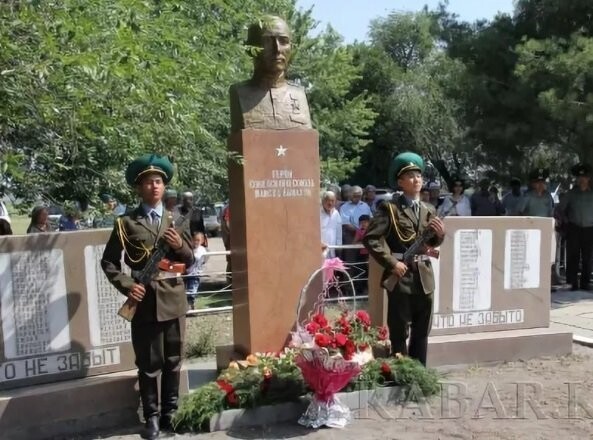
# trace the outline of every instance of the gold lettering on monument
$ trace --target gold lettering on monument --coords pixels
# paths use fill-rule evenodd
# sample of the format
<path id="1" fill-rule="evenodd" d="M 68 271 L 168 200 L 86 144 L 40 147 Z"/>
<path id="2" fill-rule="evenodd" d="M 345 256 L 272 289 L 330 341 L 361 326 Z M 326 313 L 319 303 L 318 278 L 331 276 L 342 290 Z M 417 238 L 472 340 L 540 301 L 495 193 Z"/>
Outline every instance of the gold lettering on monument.
<path id="1" fill-rule="evenodd" d="M 279 170 L 272 170 L 271 174 L 271 178 L 261 179 L 254 179 L 249 181 L 249 188 L 253 190 L 253 194 L 255 199 L 266 198 L 289 198 L 308 197 L 312 196 L 315 185 L 314 179 L 310 178 L 296 178 L 292 170 L 288 169 L 281 169 Z"/>

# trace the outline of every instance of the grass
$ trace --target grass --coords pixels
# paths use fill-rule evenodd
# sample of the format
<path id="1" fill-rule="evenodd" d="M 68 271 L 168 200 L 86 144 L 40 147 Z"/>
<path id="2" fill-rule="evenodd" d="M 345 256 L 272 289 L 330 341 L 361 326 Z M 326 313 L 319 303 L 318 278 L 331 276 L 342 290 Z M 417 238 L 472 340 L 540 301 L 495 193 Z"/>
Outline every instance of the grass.
<path id="1" fill-rule="evenodd" d="M 196 299 L 195 307 L 198 309 L 213 308 L 217 307 L 232 306 L 232 292 L 213 293 L 209 293 L 205 294 L 198 292 L 198 295 Z M 209 290 L 213 290 L 218 286 L 211 286 L 201 285 L 200 289 Z"/>
<path id="2" fill-rule="evenodd" d="M 188 317 L 186 321 L 186 342 L 185 353 L 188 358 L 209 356 L 215 354 L 215 346 L 232 344 L 233 340 L 233 335 L 232 314 L 227 312 L 200 316 L 196 316 Z"/>
<path id="3" fill-rule="evenodd" d="M 27 215 L 17 215 L 10 213 L 11 227 L 14 235 L 25 235 L 30 222 L 30 217 Z"/>

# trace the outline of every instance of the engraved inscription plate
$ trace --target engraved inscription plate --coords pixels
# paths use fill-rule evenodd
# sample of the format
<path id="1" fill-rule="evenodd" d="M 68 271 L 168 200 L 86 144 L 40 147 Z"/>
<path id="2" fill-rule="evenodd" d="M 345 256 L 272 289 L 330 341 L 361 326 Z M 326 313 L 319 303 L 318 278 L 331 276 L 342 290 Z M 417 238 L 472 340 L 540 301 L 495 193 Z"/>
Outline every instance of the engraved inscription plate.
<path id="1" fill-rule="evenodd" d="M 0 296 L 5 358 L 12 358 L 37 355 L 70 349 L 70 337 L 66 285 L 62 250 L 54 249 L 45 251 L 26 251 L 0 254 Z"/>
<path id="2" fill-rule="evenodd" d="M 110 284 L 103 272 L 100 263 L 105 246 L 101 245 L 93 246 L 88 245 L 84 250 L 88 305 L 90 336 L 92 346 L 96 347 L 127 342 L 131 341 L 130 323 L 116 314 L 126 298 Z M 126 265 L 121 266 L 127 270 Z"/>
<path id="3" fill-rule="evenodd" d="M 492 230 L 456 230 L 454 240 L 454 263 L 453 286 L 453 311 L 458 312 L 488 310 L 491 306 L 491 275 L 492 253 Z"/>
<path id="4" fill-rule="evenodd" d="M 541 231 L 533 229 L 516 229 L 514 230 L 507 230 L 505 236 L 505 255 L 504 286 L 505 290 L 540 288 L 540 261 Z"/>

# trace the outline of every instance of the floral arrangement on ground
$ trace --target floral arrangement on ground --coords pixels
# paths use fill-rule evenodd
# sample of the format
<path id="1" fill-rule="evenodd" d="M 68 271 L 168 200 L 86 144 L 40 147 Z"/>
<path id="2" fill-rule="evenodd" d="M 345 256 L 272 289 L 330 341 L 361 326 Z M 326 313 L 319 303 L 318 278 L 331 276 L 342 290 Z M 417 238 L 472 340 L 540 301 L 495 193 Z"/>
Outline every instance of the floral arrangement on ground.
<path id="1" fill-rule="evenodd" d="M 182 399 L 174 421 L 177 431 L 202 431 L 207 429 L 210 418 L 226 409 L 243 409 L 296 401 L 311 392 L 295 360 L 303 348 L 326 350 L 333 356 L 354 359 L 358 356 L 361 364 L 361 372 L 350 381 L 342 391 L 374 389 L 379 387 L 394 386 L 408 389 L 412 386 L 421 391 L 421 397 L 428 397 L 440 392 L 439 375 L 435 370 L 426 368 L 416 360 L 401 356 L 382 358 L 378 356 L 381 351 L 385 352 L 383 342 L 388 338 L 385 328 L 372 329 L 367 312 L 361 311 L 354 313 L 344 312 L 331 324 L 323 314 L 315 314 L 305 328 L 312 342 L 302 341 L 302 335 L 293 340 L 291 344 L 280 353 L 258 353 L 250 355 L 243 361 L 231 361 L 228 368 L 222 371 L 216 381 L 208 383 L 193 391 Z M 377 357 L 366 355 L 373 347 Z M 418 397 L 417 393 L 410 393 L 410 400 Z"/>

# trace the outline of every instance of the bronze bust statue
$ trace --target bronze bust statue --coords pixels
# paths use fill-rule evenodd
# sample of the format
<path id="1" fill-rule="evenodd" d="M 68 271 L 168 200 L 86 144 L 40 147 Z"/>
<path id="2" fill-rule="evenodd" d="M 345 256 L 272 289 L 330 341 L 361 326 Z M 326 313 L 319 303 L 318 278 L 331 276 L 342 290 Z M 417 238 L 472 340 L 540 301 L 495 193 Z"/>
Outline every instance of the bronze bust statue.
<path id="1" fill-rule="evenodd" d="M 250 52 L 253 56 L 254 68 L 252 79 L 230 86 L 231 132 L 245 128 L 264 129 L 300 129 L 311 128 L 310 112 L 304 88 L 290 84 L 286 80 L 286 73 L 291 53 L 291 34 L 286 22 L 278 16 L 266 16 L 260 22 L 250 26 L 248 32 L 247 45 L 254 49 Z"/>

